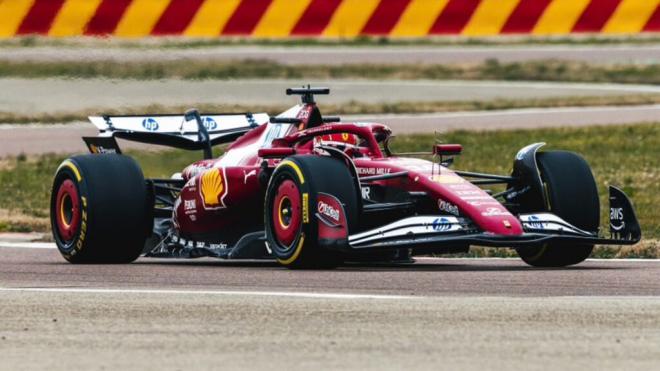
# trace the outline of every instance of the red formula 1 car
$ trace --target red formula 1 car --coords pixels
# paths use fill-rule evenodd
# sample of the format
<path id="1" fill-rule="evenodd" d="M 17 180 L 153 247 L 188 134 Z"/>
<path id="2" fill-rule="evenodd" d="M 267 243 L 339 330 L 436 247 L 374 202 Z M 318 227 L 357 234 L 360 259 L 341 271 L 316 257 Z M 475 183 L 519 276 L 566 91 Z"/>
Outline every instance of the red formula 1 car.
<path id="1" fill-rule="evenodd" d="M 113 116 L 91 117 L 91 121 L 101 132 L 99 136 L 84 138 L 92 154 L 70 157 L 56 170 L 51 200 L 51 219 L 54 238 L 62 255 L 72 263 L 129 263 L 140 256 L 188 258 L 208 256 L 229 259 L 275 259 L 285 267 L 333 267 L 345 261 L 408 261 L 412 255 L 467 251 L 470 245 L 515 248 L 524 261 L 534 266 L 564 266 L 579 263 L 588 257 L 595 244 L 635 244 L 642 236 L 631 202 L 622 191 L 610 186 L 610 238 L 599 236 L 600 205 L 595 182 L 587 162 L 575 153 L 560 151 L 538 152 L 543 143 L 532 144 L 520 150 L 513 161 L 513 172 L 509 176 L 450 170 L 451 159 L 462 151 L 461 145 L 441 144 L 431 148 L 436 162 L 394 154 L 389 148 L 390 128 L 379 123 L 342 123 L 337 117 L 322 117 L 313 95 L 330 93 L 328 88 L 287 89 L 287 94 L 301 95 L 303 102 L 273 118 L 265 114 L 203 114 L 191 109 L 185 115 Z M 121 153 L 115 138 L 203 151 L 205 159 L 194 163 L 168 179 L 145 179 L 137 162 Z M 212 145 L 232 142 L 221 157 L 212 159 Z M 498 184 L 507 186 L 497 194 L 481 187 Z"/>

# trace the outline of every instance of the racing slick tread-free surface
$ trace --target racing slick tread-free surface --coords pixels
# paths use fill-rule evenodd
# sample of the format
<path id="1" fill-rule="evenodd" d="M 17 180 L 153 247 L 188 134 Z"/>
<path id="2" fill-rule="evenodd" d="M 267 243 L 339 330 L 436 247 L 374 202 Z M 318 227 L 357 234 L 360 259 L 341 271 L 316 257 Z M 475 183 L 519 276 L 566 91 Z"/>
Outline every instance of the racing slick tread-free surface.
<path id="1" fill-rule="evenodd" d="M 56 174 L 53 186 L 53 197 L 51 197 L 51 222 L 53 226 L 53 234 L 59 250 L 66 259 L 73 263 L 128 263 L 134 261 L 140 255 L 151 226 L 151 210 L 147 188 L 143 174 L 138 164 L 130 157 L 114 154 L 77 155 L 65 161 Z M 75 182 L 80 200 L 80 226 L 73 240 L 64 242 L 58 234 L 56 216 L 55 194 L 60 184 L 68 179 Z"/>
<path id="2" fill-rule="evenodd" d="M 348 168 L 341 162 L 333 158 L 311 155 L 287 157 L 276 169 L 272 176 L 266 193 L 265 208 L 265 219 L 267 240 L 277 260 L 283 265 L 290 268 L 321 269 L 333 268 L 342 263 L 342 257 L 339 252 L 318 246 L 318 219 L 314 216 L 317 203 L 317 197 L 319 193 L 329 194 L 337 198 L 343 206 L 350 232 L 357 220 L 358 216 L 358 192 L 355 188 L 355 183 Z M 272 211 L 275 195 L 280 184 L 288 180 L 294 180 L 301 195 L 307 192 L 309 213 L 308 223 L 302 223 L 295 239 L 288 247 L 277 241 Z"/>
<path id="3" fill-rule="evenodd" d="M 586 231 L 597 232 L 599 225 L 600 207 L 596 183 L 588 163 L 576 153 L 564 151 L 549 151 L 537 153 L 537 160 L 542 179 L 545 185 L 547 196 L 549 200 L 549 211 L 557 215 L 571 224 Z M 533 266 L 542 267 L 558 267 L 576 264 L 585 260 L 591 253 L 594 245 L 559 243 L 561 244 L 551 243 L 532 249 L 521 249 L 517 252 L 525 262 Z"/>

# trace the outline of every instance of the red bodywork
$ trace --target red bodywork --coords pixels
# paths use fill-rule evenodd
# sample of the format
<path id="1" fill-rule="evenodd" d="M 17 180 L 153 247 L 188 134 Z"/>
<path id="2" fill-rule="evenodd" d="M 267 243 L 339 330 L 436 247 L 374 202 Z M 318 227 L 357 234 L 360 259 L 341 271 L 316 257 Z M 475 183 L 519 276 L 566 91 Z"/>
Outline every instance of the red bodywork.
<path id="1" fill-rule="evenodd" d="M 196 162 L 184 169 L 182 175 L 186 183 L 175 205 L 174 223 L 181 235 L 205 234 L 244 226 L 253 222 L 257 230 L 263 221 L 263 197 L 264 187 L 260 180 L 260 173 L 266 169 L 271 169 L 284 157 L 296 154 L 318 155 L 317 145 L 326 142 L 333 143 L 342 142 L 346 144 L 345 153 L 352 157 L 359 177 L 407 172 L 407 176 L 373 181 L 373 184 L 397 188 L 410 192 L 424 192 L 437 203 L 438 214 L 457 214 L 469 218 L 484 232 L 499 235 L 515 236 L 523 234 L 522 224 L 503 205 L 483 190 L 445 167 L 427 160 L 384 155 L 379 145 L 390 135 L 390 129 L 381 124 L 369 123 L 339 123 L 327 124 L 320 122 L 318 109 L 314 103 L 298 105 L 277 117 L 298 118 L 300 124 L 264 124 L 250 131 L 234 142 L 220 158 Z M 444 147 L 451 152 L 460 152 L 460 147 Z M 434 153 L 438 153 L 438 148 L 433 148 Z"/>

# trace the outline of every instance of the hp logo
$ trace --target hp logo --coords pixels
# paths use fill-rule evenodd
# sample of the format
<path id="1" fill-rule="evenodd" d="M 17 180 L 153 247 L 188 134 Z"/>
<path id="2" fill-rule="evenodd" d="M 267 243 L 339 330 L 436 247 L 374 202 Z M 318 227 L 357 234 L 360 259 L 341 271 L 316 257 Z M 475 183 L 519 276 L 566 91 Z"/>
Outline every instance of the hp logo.
<path id="1" fill-rule="evenodd" d="M 433 221 L 432 226 L 433 230 L 440 231 L 447 231 L 451 228 L 451 224 L 447 218 L 438 218 Z"/>
<path id="2" fill-rule="evenodd" d="M 216 122 L 213 118 L 209 117 L 205 117 L 203 121 L 203 123 L 207 130 L 215 130 L 217 127 L 218 126 Z"/>
<path id="3" fill-rule="evenodd" d="M 147 130 L 152 131 L 156 131 L 159 129 L 159 125 L 157 121 L 155 119 L 151 118 L 147 118 L 142 121 L 142 126 Z"/>

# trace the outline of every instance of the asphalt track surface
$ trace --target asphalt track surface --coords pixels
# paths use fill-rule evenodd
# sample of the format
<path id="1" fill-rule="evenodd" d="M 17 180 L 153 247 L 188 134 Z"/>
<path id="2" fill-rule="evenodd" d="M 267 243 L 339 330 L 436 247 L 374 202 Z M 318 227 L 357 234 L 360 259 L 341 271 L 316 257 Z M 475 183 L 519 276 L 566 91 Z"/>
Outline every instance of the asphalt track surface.
<path id="1" fill-rule="evenodd" d="M 117 109 L 155 104 L 166 105 L 191 105 L 204 103 L 283 105 L 299 103 L 299 98 L 284 95 L 285 89 L 309 83 L 314 86 L 327 86 L 331 88 L 331 95 L 317 97 L 320 107 L 325 103 L 346 104 L 355 101 L 366 103 L 436 101 L 485 101 L 497 99 L 540 99 L 551 98 L 660 94 L 660 85 L 646 85 L 595 83 L 473 81 L 403 80 L 376 81 L 347 79 L 324 80 L 268 79 L 223 80 L 150 80 L 146 81 L 97 79 L 44 79 L 0 78 L 0 111 L 12 112 L 22 114 L 34 114 L 88 110 Z"/>
<path id="2" fill-rule="evenodd" d="M 484 130 L 517 129 L 528 130 L 542 128 L 591 126 L 596 125 L 618 125 L 645 122 L 657 122 L 660 118 L 660 104 L 647 106 L 617 107 L 556 108 L 552 109 L 526 109 L 429 114 L 375 115 L 341 115 L 342 119 L 347 122 L 379 122 L 388 125 L 395 134 L 414 133 L 430 133 L 454 130 Z M 70 153 L 85 152 L 86 148 L 81 137 L 97 135 L 98 130 L 89 123 L 83 122 L 63 125 L 0 125 L 0 156 L 14 156 L 22 153 L 31 155 L 49 153 Z M 120 148 L 133 149 L 154 149 L 158 147 L 119 140 Z"/>
<path id="3" fill-rule="evenodd" d="M 219 368 L 272 369 L 512 369 L 656 369 L 660 360 L 660 263 L 653 261 L 590 261 L 568 269 L 532 269 L 515 259 L 422 259 L 411 265 L 352 265 L 329 271 L 290 271 L 268 262 L 226 262 L 207 259 L 190 261 L 141 259 L 130 265 L 77 266 L 65 263 L 56 250 L 0 247 L 0 356 L 6 369 L 215 369 Z"/>
<path id="4" fill-rule="evenodd" d="M 15 61 L 104 61 L 112 60 L 122 62 L 148 61 L 155 62 L 185 60 L 200 60 L 227 61 L 251 59 L 272 61 L 284 64 L 329 64 L 333 65 L 363 63 L 386 64 L 410 64 L 414 63 L 429 64 L 478 63 L 491 59 L 497 59 L 503 62 L 516 62 L 554 59 L 602 64 L 653 64 L 660 60 L 660 44 L 577 45 L 451 46 L 351 46 L 347 47 L 313 46 L 284 47 L 278 46 L 225 46 L 194 48 L 159 48 L 157 44 L 150 47 L 137 48 L 101 47 L 93 47 L 89 48 L 60 46 L 54 47 L 0 48 L 0 60 Z"/>
<path id="5" fill-rule="evenodd" d="M 74 265 L 66 263 L 55 248 L 7 248 L 12 244 L 0 242 L 2 257 L 0 264 L 0 287 L 42 287 L 115 288 L 151 289 L 268 291 L 415 296 L 452 296 L 461 295 L 539 297 L 560 296 L 660 296 L 660 261 L 649 260 L 623 261 L 594 260 L 568 269 L 534 269 L 517 259 L 442 259 L 420 258 L 415 264 L 387 265 L 349 265 L 337 270 L 313 271 L 286 270 L 273 263 L 265 261 L 242 262 L 213 259 L 201 259 L 189 260 L 142 258 L 130 265 Z"/>

